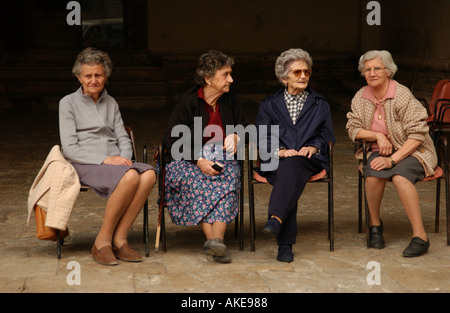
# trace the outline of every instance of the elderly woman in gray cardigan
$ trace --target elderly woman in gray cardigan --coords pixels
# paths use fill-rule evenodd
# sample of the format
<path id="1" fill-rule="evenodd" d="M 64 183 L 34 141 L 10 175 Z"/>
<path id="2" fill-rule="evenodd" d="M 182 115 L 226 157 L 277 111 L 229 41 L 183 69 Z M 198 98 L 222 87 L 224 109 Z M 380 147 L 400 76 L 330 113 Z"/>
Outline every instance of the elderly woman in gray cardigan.
<path id="1" fill-rule="evenodd" d="M 413 237 L 409 245 L 403 252 L 403 256 L 408 257 L 419 256 L 427 252 L 430 243 L 423 225 L 418 194 L 415 186 L 416 182 L 426 177 L 432 176 L 437 165 L 437 155 L 426 122 L 428 116 L 426 110 L 422 105 L 412 94 L 409 89 L 392 79 L 398 69 L 388 51 L 369 51 L 360 58 L 359 67 L 361 75 L 365 77 L 367 85 L 358 91 L 352 100 L 351 111 L 347 114 L 348 122 L 346 128 L 350 137 L 353 141 L 364 140 L 370 143 L 370 148 L 368 162 L 364 169 L 366 195 L 370 214 L 370 238 L 371 247 L 380 249 L 384 248 L 383 226 L 380 216 L 380 207 L 387 180 L 391 180 L 395 186 L 412 227 Z"/>
<path id="2" fill-rule="evenodd" d="M 87 48 L 78 55 L 72 71 L 82 86 L 75 92 L 66 96 L 60 101 L 59 110 L 60 138 L 64 157 L 72 163 L 78 174 L 81 183 L 89 186 L 99 195 L 108 199 L 105 210 L 103 223 L 92 248 L 92 254 L 97 263 L 107 265 L 117 265 L 117 259 L 132 262 L 138 262 L 142 260 L 141 256 L 128 245 L 127 239 L 129 231 L 146 200 L 156 180 L 156 174 L 153 167 L 147 164 L 131 162 L 132 152 L 131 142 L 125 129 L 117 103 L 107 92 L 104 87 L 112 69 L 112 63 L 109 57 L 105 52 L 91 48 Z"/>

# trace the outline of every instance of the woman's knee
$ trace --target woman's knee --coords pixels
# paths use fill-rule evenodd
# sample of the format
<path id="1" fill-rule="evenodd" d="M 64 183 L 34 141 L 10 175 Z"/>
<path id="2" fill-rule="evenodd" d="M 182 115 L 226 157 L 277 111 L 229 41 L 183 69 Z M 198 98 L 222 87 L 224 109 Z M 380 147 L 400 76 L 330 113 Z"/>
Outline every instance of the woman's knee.
<path id="1" fill-rule="evenodd" d="M 127 171 L 122 178 L 121 181 L 122 182 L 128 186 L 138 186 L 140 178 L 139 177 L 139 173 L 135 170 L 133 169 L 131 169 Z"/>
<path id="2" fill-rule="evenodd" d="M 394 175 L 392 178 L 392 180 L 393 184 L 397 187 L 403 187 L 401 186 L 409 187 L 414 186 L 411 181 L 404 177 L 399 175 Z"/>
<path id="3" fill-rule="evenodd" d="M 152 187 L 153 187 L 156 181 L 156 174 L 154 170 L 148 170 L 141 174 L 140 175 L 140 184 L 146 184 Z"/>

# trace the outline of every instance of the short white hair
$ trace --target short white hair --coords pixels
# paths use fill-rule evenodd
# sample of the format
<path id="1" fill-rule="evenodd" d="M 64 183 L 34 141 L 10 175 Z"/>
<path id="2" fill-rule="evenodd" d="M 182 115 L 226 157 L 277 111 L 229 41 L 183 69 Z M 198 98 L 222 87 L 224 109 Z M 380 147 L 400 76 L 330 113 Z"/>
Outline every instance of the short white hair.
<path id="1" fill-rule="evenodd" d="M 378 58 L 380 58 L 386 69 L 389 74 L 389 77 L 392 78 L 396 73 L 398 69 L 398 68 L 393 59 L 391 53 L 385 50 L 372 50 L 367 52 L 361 56 L 359 62 L 358 69 L 361 73 L 362 76 L 364 76 L 365 62 Z"/>
<path id="2" fill-rule="evenodd" d="M 72 72 L 77 77 L 81 75 L 81 67 L 83 64 L 96 65 L 102 65 L 105 72 L 106 77 L 110 77 L 112 72 L 113 64 L 111 60 L 109 55 L 105 52 L 96 48 L 88 47 L 79 53 L 76 59 L 75 63 L 73 67 Z"/>
<path id="3" fill-rule="evenodd" d="M 302 49 L 290 49 L 283 52 L 277 59 L 275 65 L 275 72 L 276 76 L 283 85 L 282 79 L 286 79 L 289 72 L 289 68 L 292 63 L 299 60 L 304 61 L 307 65 L 310 70 L 312 68 L 313 62 L 311 57 L 308 52 L 307 52 Z"/>

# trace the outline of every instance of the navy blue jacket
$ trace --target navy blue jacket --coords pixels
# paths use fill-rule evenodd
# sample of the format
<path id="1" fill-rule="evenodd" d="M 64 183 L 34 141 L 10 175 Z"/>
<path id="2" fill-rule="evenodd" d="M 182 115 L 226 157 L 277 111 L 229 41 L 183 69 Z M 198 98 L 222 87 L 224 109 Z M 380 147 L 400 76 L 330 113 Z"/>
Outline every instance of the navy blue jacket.
<path id="1" fill-rule="evenodd" d="M 328 101 L 323 95 L 315 92 L 312 88 L 308 87 L 307 90 L 309 94 L 295 125 L 294 125 L 284 100 L 284 88 L 278 91 L 261 102 L 255 123 L 258 131 L 258 148 L 267 147 L 267 152 L 273 153 L 276 148 L 283 147 L 287 149 L 294 149 L 298 151 L 303 147 L 308 146 L 316 146 L 321 152 L 312 156 L 315 159 L 321 164 L 324 169 L 329 170 L 328 153 L 328 141 L 335 143 L 336 139 L 333 130 L 330 108 Z M 279 125 L 279 147 L 273 147 L 272 151 L 269 151 L 271 146 L 270 135 L 270 125 Z M 261 131 L 260 126 L 268 126 L 267 138 Z M 267 146 L 262 144 L 261 140 L 266 140 Z"/>

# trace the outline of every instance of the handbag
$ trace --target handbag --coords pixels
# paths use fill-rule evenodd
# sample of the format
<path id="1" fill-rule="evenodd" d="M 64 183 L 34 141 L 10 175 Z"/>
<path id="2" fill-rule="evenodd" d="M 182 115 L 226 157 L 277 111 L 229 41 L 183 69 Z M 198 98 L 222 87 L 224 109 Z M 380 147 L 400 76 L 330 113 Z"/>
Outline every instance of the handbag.
<path id="1" fill-rule="evenodd" d="M 45 240 L 56 241 L 57 239 L 57 234 L 55 229 L 50 227 L 45 226 L 46 215 L 46 211 L 36 204 L 34 207 L 34 211 L 36 220 L 36 236 L 38 239 Z M 60 238 L 61 240 L 65 238 L 69 235 L 69 232 L 67 228 L 63 231 L 58 232 L 60 233 Z"/>

